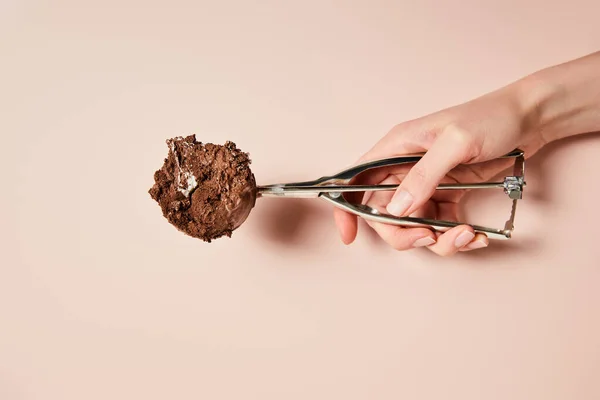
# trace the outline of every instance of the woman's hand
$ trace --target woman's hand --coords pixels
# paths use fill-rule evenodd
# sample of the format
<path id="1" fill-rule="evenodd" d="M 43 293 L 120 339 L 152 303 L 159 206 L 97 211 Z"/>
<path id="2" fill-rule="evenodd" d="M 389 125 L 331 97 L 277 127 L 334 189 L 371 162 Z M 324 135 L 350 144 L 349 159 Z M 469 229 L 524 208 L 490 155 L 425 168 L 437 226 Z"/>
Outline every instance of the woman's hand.
<path id="1" fill-rule="evenodd" d="M 514 161 L 500 157 L 519 147 L 528 158 L 548 142 L 570 134 L 582 133 L 594 128 L 600 129 L 600 106 L 593 99 L 600 99 L 600 52 L 590 56 L 537 73 L 496 91 L 466 103 L 414 120 L 397 125 L 370 150 L 360 158 L 360 162 L 412 153 L 427 152 L 415 166 L 379 169 L 359 177 L 357 184 L 401 183 L 396 192 L 378 192 L 365 195 L 363 203 L 396 216 L 413 216 L 457 221 L 463 191 L 435 191 L 439 183 L 463 183 L 487 181 L 511 165 Z M 392 247 L 399 250 L 425 246 L 440 255 L 450 255 L 459 251 L 470 250 L 487 246 L 489 240 L 482 234 L 475 235 L 471 226 L 464 225 L 453 228 L 442 234 L 423 228 L 405 228 L 368 221 L 369 225 Z M 336 208 L 335 219 L 343 242 L 348 244 L 354 241 L 357 233 L 357 217 Z M 591 85 L 582 85 L 580 76 L 568 79 L 565 75 L 569 68 L 571 73 L 586 72 Z M 577 94 L 581 104 L 577 103 Z"/>

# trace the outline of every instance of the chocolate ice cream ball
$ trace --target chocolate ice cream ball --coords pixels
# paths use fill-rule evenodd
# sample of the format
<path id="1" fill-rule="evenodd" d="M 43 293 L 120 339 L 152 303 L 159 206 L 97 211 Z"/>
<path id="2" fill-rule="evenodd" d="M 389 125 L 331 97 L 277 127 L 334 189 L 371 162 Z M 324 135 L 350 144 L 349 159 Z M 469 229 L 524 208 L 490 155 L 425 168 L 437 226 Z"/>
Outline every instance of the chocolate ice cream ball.
<path id="1" fill-rule="evenodd" d="M 246 219 L 256 200 L 256 181 L 249 167 L 251 162 L 248 155 L 237 148 L 233 142 L 228 141 L 224 145 L 206 144 L 197 141 L 195 135 L 185 136 L 166 140 L 170 151 L 163 165 L 154 175 L 155 184 L 149 191 L 152 198 L 158 202 L 166 219 L 179 230 L 190 236 L 209 242 L 222 236 L 231 237 L 232 232 Z"/>

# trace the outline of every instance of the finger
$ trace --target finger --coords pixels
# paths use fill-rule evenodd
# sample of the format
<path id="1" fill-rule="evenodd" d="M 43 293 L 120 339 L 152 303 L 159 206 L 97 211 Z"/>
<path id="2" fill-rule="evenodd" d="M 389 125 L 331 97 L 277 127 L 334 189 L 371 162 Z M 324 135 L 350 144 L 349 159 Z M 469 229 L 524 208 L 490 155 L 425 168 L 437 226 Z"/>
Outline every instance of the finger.
<path id="1" fill-rule="evenodd" d="M 397 250 L 405 250 L 417 247 L 422 247 L 432 245 L 436 240 L 435 233 L 426 228 L 405 228 L 388 224 L 379 223 L 367 220 L 367 224 L 388 244 L 393 248 Z M 374 192 L 366 204 L 371 207 L 385 214 L 385 205 L 389 202 L 392 192 Z M 435 217 L 435 206 L 432 204 L 427 204 L 421 209 L 416 211 L 413 216 L 418 217 Z M 380 183 L 385 184 L 392 184 L 400 182 L 397 176 L 390 176 Z"/>
<path id="2" fill-rule="evenodd" d="M 434 233 L 428 229 L 424 228 L 404 228 L 392 225 L 379 223 L 371 221 L 367 221 L 370 227 L 389 245 L 393 248 L 400 251 L 406 250 L 417 247 L 422 247 L 434 245 L 436 242 L 436 238 Z"/>
<path id="3" fill-rule="evenodd" d="M 334 208 L 334 219 L 341 239 L 344 244 L 348 245 L 352 243 L 356 238 L 358 229 L 358 224 L 357 217 L 338 208 Z"/>
<path id="4" fill-rule="evenodd" d="M 395 193 L 387 208 L 388 213 L 397 216 L 403 216 L 408 215 L 427 201 L 435 191 L 437 186 L 447 173 L 459 164 L 466 162 L 476 154 L 476 148 L 468 133 L 458 128 L 449 127 L 440 135 L 438 139 L 429 150 L 410 170 Z"/>
<path id="5" fill-rule="evenodd" d="M 460 249 L 461 252 L 470 251 L 487 247 L 489 244 L 489 238 L 484 234 L 480 233 L 476 233 L 475 237 L 469 244 L 464 247 Z"/>
<path id="6" fill-rule="evenodd" d="M 452 221 L 460 221 L 459 210 L 458 203 L 454 202 L 438 202 L 437 205 L 437 211 L 438 215 L 441 220 Z M 489 240 L 485 234 L 480 233 L 476 233 L 472 241 L 468 244 L 459 249 L 459 251 L 467 251 L 487 247 Z"/>
<path id="7" fill-rule="evenodd" d="M 358 221 L 356 215 L 336 208 L 334 210 L 334 220 L 338 230 L 341 239 L 344 244 L 351 244 L 356 238 L 358 230 Z M 378 171 L 378 174 L 363 174 L 354 178 L 351 183 L 357 185 L 378 184 L 385 181 L 389 183 L 399 183 L 399 180 L 387 181 L 388 173 L 384 171 Z M 366 204 L 370 199 L 374 192 L 351 192 L 343 194 L 344 198 L 351 203 L 358 204 Z M 386 199 L 378 201 L 382 204 L 382 209 L 386 209 L 384 205 L 388 203 L 390 196 Z"/>
<path id="8" fill-rule="evenodd" d="M 347 245 L 351 244 L 356 238 L 358 230 L 358 221 L 356 215 L 345 211 L 338 208 L 334 208 L 334 219 L 338 232 L 343 243 Z M 354 178 L 350 183 L 356 185 L 377 184 L 386 178 L 387 172 L 382 175 L 373 176 L 369 174 L 365 174 Z M 350 192 L 343 194 L 345 200 L 354 204 L 363 204 L 368 201 L 371 195 L 369 192 Z"/>
<path id="9" fill-rule="evenodd" d="M 428 247 L 433 252 L 441 256 L 449 256 L 454 254 L 467 245 L 472 242 L 475 237 L 473 230 L 473 228 L 467 225 L 461 225 L 450 229 L 445 233 L 438 235 L 436 243 Z"/>
<path id="10" fill-rule="evenodd" d="M 358 230 L 358 223 L 357 216 L 337 208 L 334 208 L 334 220 L 341 239 L 344 244 L 351 244 L 356 238 Z M 397 178 L 390 180 L 387 170 L 381 169 L 374 174 L 368 173 L 362 174 L 354 178 L 351 183 L 357 185 L 379 184 L 383 182 L 396 184 L 400 182 Z M 380 210 L 385 210 L 385 204 L 389 203 L 391 196 L 391 192 L 387 192 L 388 198 L 381 192 L 351 192 L 343 194 L 344 198 L 351 203 L 360 204 L 366 204 L 374 193 L 379 193 L 378 202 L 381 205 Z"/>
<path id="11" fill-rule="evenodd" d="M 391 183 L 398 184 L 401 182 L 401 178 L 405 176 L 410 170 L 411 164 L 401 164 L 399 165 L 394 165 L 369 169 L 355 176 L 349 183 L 353 185 L 375 185 L 380 184 L 390 176 L 396 176 L 398 179 Z M 355 193 L 362 198 L 365 193 L 363 192 Z M 350 195 L 354 193 L 347 193 L 346 196 Z M 390 192 L 390 200 L 393 192 Z"/>
<path id="12" fill-rule="evenodd" d="M 440 126 L 440 120 L 432 115 L 413 120 L 407 121 L 397 125 L 382 138 L 366 153 L 358 159 L 355 165 L 378 159 L 386 158 L 408 154 L 421 153 L 427 150 L 434 142 Z M 410 165 L 398 165 L 371 169 L 366 171 L 352 179 L 351 184 L 360 184 L 367 185 L 380 183 L 389 175 L 405 176 L 410 169 Z M 358 194 L 350 195 L 355 201 Z"/>
<path id="13" fill-rule="evenodd" d="M 448 256 L 454 254 L 465 246 L 464 241 L 468 240 L 471 235 L 475 236 L 472 228 L 466 225 L 460 225 L 462 226 L 455 227 L 444 233 L 440 232 L 436 232 L 437 241 L 435 246 L 428 247 L 430 250 L 439 255 L 444 256 Z M 445 221 L 459 221 L 459 208 L 456 202 L 449 201 L 445 202 L 437 202 L 437 219 Z"/>

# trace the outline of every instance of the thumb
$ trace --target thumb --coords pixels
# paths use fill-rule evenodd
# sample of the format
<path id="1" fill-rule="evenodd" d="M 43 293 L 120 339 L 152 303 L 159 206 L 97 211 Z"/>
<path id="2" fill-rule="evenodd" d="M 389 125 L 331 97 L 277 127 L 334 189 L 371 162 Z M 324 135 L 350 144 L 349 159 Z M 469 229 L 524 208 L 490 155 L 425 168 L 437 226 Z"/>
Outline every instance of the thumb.
<path id="1" fill-rule="evenodd" d="M 466 162 L 476 156 L 474 141 L 469 133 L 454 127 L 448 127 L 441 133 L 427 152 L 410 170 L 400 185 L 386 208 L 389 213 L 399 217 L 409 215 L 420 207 L 433 195 L 437 186 L 449 171 L 460 164 Z"/>

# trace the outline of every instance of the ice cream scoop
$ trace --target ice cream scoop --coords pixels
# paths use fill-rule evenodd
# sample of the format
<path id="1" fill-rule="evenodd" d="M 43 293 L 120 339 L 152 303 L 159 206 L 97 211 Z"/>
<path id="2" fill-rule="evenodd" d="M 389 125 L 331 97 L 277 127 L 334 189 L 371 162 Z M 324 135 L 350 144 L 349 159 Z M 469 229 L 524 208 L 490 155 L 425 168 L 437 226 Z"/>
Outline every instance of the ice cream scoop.
<path id="1" fill-rule="evenodd" d="M 500 182 L 461 183 L 453 184 L 441 184 L 437 186 L 437 190 L 457 190 L 502 188 L 512 201 L 511 213 L 503 229 L 497 229 L 461 222 L 409 217 L 398 217 L 382 212 L 363 204 L 358 204 L 348 201 L 342 194 L 352 192 L 391 191 L 397 190 L 398 184 L 360 185 L 351 184 L 352 180 L 360 174 L 368 170 L 415 163 L 425 154 L 408 155 L 371 161 L 351 167 L 331 176 L 325 176 L 317 180 L 293 183 L 279 184 L 258 187 L 254 193 L 259 197 L 320 198 L 348 212 L 365 219 L 387 224 L 409 227 L 424 227 L 443 232 L 457 226 L 466 224 L 472 226 L 475 232 L 483 233 L 492 239 L 506 239 L 510 238 L 514 229 L 514 223 L 517 201 L 521 199 L 525 184 L 524 175 L 524 159 L 523 152 L 517 149 L 501 158 L 514 158 L 515 162 L 512 176 L 507 176 Z M 240 204 L 239 208 L 245 210 L 240 215 L 249 213 L 249 205 L 254 203 L 253 199 L 248 201 L 248 205 Z"/>
<path id="2" fill-rule="evenodd" d="M 195 141 L 195 137 L 168 140 L 171 150 L 163 168 L 155 174 L 156 185 L 151 190 L 152 197 L 160 203 L 166 218 L 184 232 L 207 241 L 224 235 L 228 236 L 246 221 L 258 197 L 320 198 L 346 211 L 362 218 L 382 223 L 408 227 L 425 227 L 441 232 L 466 223 L 411 217 L 396 217 L 379 211 L 366 205 L 353 203 L 347 200 L 342 194 L 351 192 L 394 191 L 398 184 L 363 185 L 351 184 L 354 178 L 368 170 L 415 163 L 420 160 L 423 154 L 408 155 L 372 161 L 353 166 L 336 174 L 309 181 L 261 186 L 257 186 L 249 167 L 250 161 L 247 154 L 237 149 L 233 143 L 227 142 L 225 146 L 203 145 Z M 508 239 L 512 235 L 517 202 L 521 199 L 525 184 L 523 152 L 517 149 L 502 158 L 515 158 L 513 174 L 500 182 L 459 183 L 438 185 L 437 190 L 459 190 L 493 188 L 502 188 L 513 202 L 510 216 L 502 230 L 470 224 L 476 232 L 482 233 L 493 239 Z"/>

